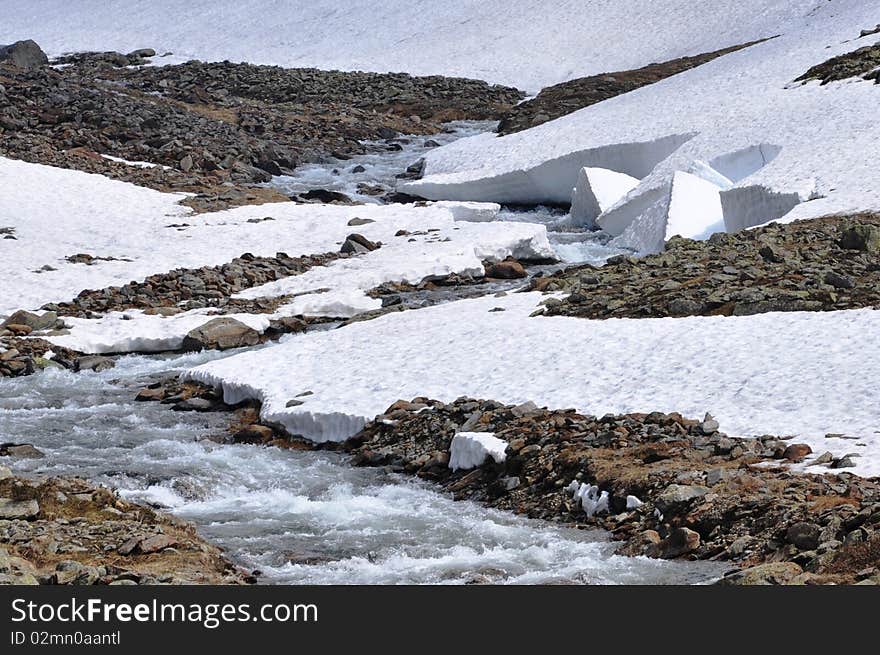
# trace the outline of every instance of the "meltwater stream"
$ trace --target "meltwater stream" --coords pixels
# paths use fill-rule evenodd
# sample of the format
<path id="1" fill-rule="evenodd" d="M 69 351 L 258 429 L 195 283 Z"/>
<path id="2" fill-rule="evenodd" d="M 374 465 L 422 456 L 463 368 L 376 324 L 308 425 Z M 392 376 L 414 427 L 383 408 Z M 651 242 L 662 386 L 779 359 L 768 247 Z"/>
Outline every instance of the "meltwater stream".
<path id="1" fill-rule="evenodd" d="M 159 506 L 195 523 L 204 536 L 225 549 L 234 561 L 261 574 L 265 583 L 608 583 L 679 584 L 707 582 L 722 573 L 715 565 L 672 563 L 613 556 L 613 547 L 600 532 L 582 531 L 518 517 L 467 502 L 457 502 L 424 483 L 377 469 L 353 468 L 344 455 L 294 451 L 221 443 L 227 433 L 228 413 L 176 413 L 166 405 L 133 402 L 137 390 L 153 380 L 234 352 L 120 357 L 114 370 L 74 374 L 53 368 L 25 378 L 0 380 L 0 442 L 31 443 L 46 454 L 46 458 L 13 462 L 17 473 L 77 475 L 117 489 L 126 498 Z M 271 183 L 291 194 L 320 188 L 345 193 L 360 202 L 380 202 L 364 190 L 369 187 L 393 190 L 397 175 L 435 145 L 492 128 L 490 123 L 455 123 L 442 134 L 366 144 L 368 153 L 353 159 L 301 167 L 293 176 L 277 178 Z M 505 207 L 497 219 L 546 223 L 551 240 L 562 260 L 598 264 L 617 252 L 600 235 L 560 229 L 558 209 Z"/>
<path id="2" fill-rule="evenodd" d="M 431 148 L 448 144 L 457 140 L 493 130 L 497 123 L 490 121 L 457 121 L 446 124 L 443 132 L 429 136 L 405 135 L 392 139 L 363 142 L 367 153 L 344 160 L 332 159 L 326 162 L 299 166 L 292 175 L 275 177 L 268 185 L 290 195 L 301 194 L 308 191 L 318 189 L 343 193 L 353 201 L 374 204 L 383 202 L 382 194 L 394 191 L 399 175 L 426 154 Z M 539 223 L 547 226 L 549 239 L 560 259 L 567 263 L 587 263 L 599 265 L 613 255 L 631 252 L 609 245 L 610 236 L 604 233 L 566 227 L 563 221 L 567 214 L 558 208 L 537 206 L 533 207 L 503 207 L 496 220 Z"/>
<path id="3" fill-rule="evenodd" d="M 29 442 L 48 455 L 44 459 L 16 460 L 13 467 L 20 473 L 78 475 L 118 489 L 126 498 L 155 504 L 195 523 L 203 535 L 227 550 L 232 559 L 250 569 L 260 569 L 265 583 L 592 583 L 702 583 L 720 575 L 712 565 L 682 564 L 616 557 L 601 533 L 575 530 L 524 519 L 466 502 L 457 502 L 424 484 L 376 469 L 354 468 L 340 455 L 218 443 L 212 439 L 225 434 L 229 414 L 176 413 L 166 405 L 132 402 L 138 388 L 155 377 L 225 355 L 209 353 L 168 357 L 127 356 L 119 359 L 116 368 L 102 373 L 73 373 L 54 369 L 0 383 L 0 441 Z"/>

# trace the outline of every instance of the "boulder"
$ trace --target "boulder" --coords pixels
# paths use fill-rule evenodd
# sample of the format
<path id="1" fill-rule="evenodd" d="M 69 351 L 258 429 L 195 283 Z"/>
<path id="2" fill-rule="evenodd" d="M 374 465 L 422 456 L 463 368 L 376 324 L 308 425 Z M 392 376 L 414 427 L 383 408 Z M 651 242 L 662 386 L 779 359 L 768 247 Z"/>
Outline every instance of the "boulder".
<path id="1" fill-rule="evenodd" d="M 30 444 L 20 444 L 8 443 L 0 445 L 0 456 L 6 456 L 14 458 L 27 459 L 41 459 L 46 455 Z"/>
<path id="2" fill-rule="evenodd" d="M 803 569 L 797 564 L 793 562 L 773 562 L 752 567 L 732 574 L 723 578 L 718 584 L 725 585 L 745 586 L 760 585 L 774 585 L 787 584 L 803 573 Z"/>
<path id="3" fill-rule="evenodd" d="M 0 519 L 7 520 L 12 520 L 21 519 L 25 520 L 34 518 L 39 514 L 40 510 L 38 502 L 34 499 L 26 500 L 15 500 L 4 498 L 0 498 Z"/>
<path id="4" fill-rule="evenodd" d="M 115 361 L 107 357 L 94 355 L 93 356 L 79 357 L 75 362 L 74 367 L 76 371 L 83 371 L 90 370 L 95 372 L 99 372 L 111 369 L 115 367 Z"/>
<path id="5" fill-rule="evenodd" d="M 49 61 L 47 56 L 42 50 L 37 43 L 32 40 L 24 40 L 13 43 L 12 45 L 0 46 L 0 63 L 8 63 L 19 68 L 26 70 L 32 70 L 47 65 Z"/>
<path id="6" fill-rule="evenodd" d="M 380 247 L 380 244 L 372 242 L 359 234 L 353 233 L 347 237 L 340 250 L 341 253 L 350 254 L 363 254 L 374 251 Z"/>
<path id="7" fill-rule="evenodd" d="M 183 340 L 182 347 L 183 351 L 196 351 L 208 349 L 215 349 L 220 350 L 257 345 L 260 341 L 260 333 L 236 319 L 225 317 L 220 317 L 211 320 L 188 333 Z"/>
<path id="8" fill-rule="evenodd" d="M 507 257 L 505 260 L 492 264 L 486 268 L 486 277 L 498 279 L 517 279 L 526 277 L 527 273 L 521 263 L 513 257 Z"/>
<path id="9" fill-rule="evenodd" d="M 50 311 L 40 315 L 23 310 L 19 310 L 14 313 L 3 322 L 3 326 L 22 325 L 29 327 L 33 331 L 49 329 L 55 326 L 58 319 L 57 313 Z"/>
<path id="10" fill-rule="evenodd" d="M 842 234 L 839 244 L 842 248 L 850 250 L 857 250 L 874 253 L 880 252 L 880 227 L 872 225 L 862 224 L 850 226 Z"/>

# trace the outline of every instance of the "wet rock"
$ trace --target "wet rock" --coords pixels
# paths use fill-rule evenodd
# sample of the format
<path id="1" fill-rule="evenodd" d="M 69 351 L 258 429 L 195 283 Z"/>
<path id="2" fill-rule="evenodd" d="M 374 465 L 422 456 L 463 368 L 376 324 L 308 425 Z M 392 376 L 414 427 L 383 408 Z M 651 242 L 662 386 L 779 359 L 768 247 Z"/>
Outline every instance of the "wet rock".
<path id="1" fill-rule="evenodd" d="M 188 411 L 203 412 L 214 411 L 216 408 L 215 403 L 210 400 L 203 398 L 194 397 L 183 400 L 174 404 L 172 408 L 175 411 Z"/>
<path id="2" fill-rule="evenodd" d="M 257 345 L 260 341 L 260 334 L 252 328 L 235 319 L 223 317 L 213 319 L 189 332 L 185 337 L 182 343 L 182 350 L 187 351 L 196 351 L 210 349 L 223 350 Z"/>
<path id="3" fill-rule="evenodd" d="M 332 204 L 354 204 L 351 198 L 342 192 L 333 191 L 322 189 L 313 189 L 304 193 L 298 194 L 295 199 L 308 202 L 316 202 Z"/>
<path id="4" fill-rule="evenodd" d="M 160 387 L 155 388 L 148 388 L 140 390 L 135 397 L 135 401 L 142 402 L 155 402 L 163 400 L 165 396 L 165 390 Z"/>
<path id="5" fill-rule="evenodd" d="M 265 443 L 271 440 L 274 436 L 274 431 L 270 427 L 258 424 L 254 424 L 240 430 L 233 435 L 233 439 L 236 443 L 259 444 Z"/>
<path id="6" fill-rule="evenodd" d="M 694 552 L 701 546 L 701 539 L 699 533 L 684 527 L 680 527 L 673 530 L 668 537 L 659 543 L 658 546 L 660 557 L 664 559 L 674 559 Z"/>
<path id="7" fill-rule="evenodd" d="M 0 457 L 7 456 L 12 458 L 29 459 L 40 459 L 45 457 L 45 454 L 30 444 L 19 444 L 7 443 L 5 444 L 0 444 Z"/>
<path id="8" fill-rule="evenodd" d="M 111 369 L 115 367 L 115 361 L 107 357 L 95 355 L 77 358 L 75 362 L 75 371 L 90 371 L 99 372 Z"/>

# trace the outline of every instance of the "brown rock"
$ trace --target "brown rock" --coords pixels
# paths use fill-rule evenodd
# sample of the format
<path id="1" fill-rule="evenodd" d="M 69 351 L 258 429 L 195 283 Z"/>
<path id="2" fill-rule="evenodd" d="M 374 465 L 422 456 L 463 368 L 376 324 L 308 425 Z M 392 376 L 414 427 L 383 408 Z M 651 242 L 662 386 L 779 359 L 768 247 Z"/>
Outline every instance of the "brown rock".
<path id="1" fill-rule="evenodd" d="M 792 444 L 786 448 L 783 454 L 783 458 L 792 462 L 801 462 L 805 457 L 813 452 L 810 446 L 805 444 Z"/>
<path id="2" fill-rule="evenodd" d="M 165 390 L 160 387 L 156 388 L 146 388 L 139 391 L 135 398 L 136 401 L 161 401 L 165 395 Z"/>
<path id="3" fill-rule="evenodd" d="M 257 444 L 264 443 L 270 440 L 274 437 L 274 431 L 270 427 L 258 424 L 254 424 L 240 430 L 233 435 L 233 438 L 236 443 L 242 443 Z"/>
<path id="4" fill-rule="evenodd" d="M 182 347 L 183 351 L 195 351 L 209 349 L 222 350 L 241 347 L 258 345 L 261 337 L 257 331 L 235 319 L 224 317 L 219 317 L 211 320 L 199 327 L 189 332 L 183 340 Z"/>
<path id="5" fill-rule="evenodd" d="M 665 559 L 673 559 L 692 552 L 698 549 L 701 544 L 700 534 L 687 528 L 681 527 L 673 530 L 668 537 L 661 542 L 658 546 L 661 557 Z"/>
<path id="6" fill-rule="evenodd" d="M 513 257 L 509 257 L 502 261 L 495 263 L 486 268 L 486 277 L 500 279 L 517 279 L 526 277 L 527 273 L 521 263 Z"/>
<path id="7" fill-rule="evenodd" d="M 167 535 L 160 534 L 146 538 L 139 542 L 137 548 L 141 553 L 146 554 L 154 553 L 173 546 L 177 545 L 177 540 Z"/>

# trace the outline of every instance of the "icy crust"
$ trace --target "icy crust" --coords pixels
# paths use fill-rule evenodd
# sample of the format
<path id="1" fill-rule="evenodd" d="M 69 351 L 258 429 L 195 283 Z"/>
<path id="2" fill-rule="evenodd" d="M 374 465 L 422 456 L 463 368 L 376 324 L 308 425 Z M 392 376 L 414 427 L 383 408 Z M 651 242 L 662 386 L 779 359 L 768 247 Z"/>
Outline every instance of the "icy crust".
<path id="1" fill-rule="evenodd" d="M 459 141 L 428 153 L 425 178 L 405 184 L 406 191 L 434 199 L 485 200 L 496 202 L 564 202 L 582 166 L 605 168 L 641 179 L 639 186 L 597 220 L 600 226 L 620 236 L 667 192 L 677 172 L 692 174 L 717 187 L 724 221 L 713 223 L 714 229 L 739 230 L 777 219 L 788 220 L 880 208 L 880 193 L 874 163 L 880 155 L 880 126 L 864 108 L 876 105 L 877 85 L 857 79 L 824 85 L 791 83 L 811 66 L 873 42 L 871 37 L 857 38 L 863 26 L 877 23 L 874 4 L 853 1 L 818 5 L 807 20 L 791 20 L 777 38 L 719 58 L 704 65 L 523 132 L 501 137 L 485 135 Z M 634 226 L 629 240 L 657 248 L 656 239 Z M 651 234 L 657 229 L 657 216 L 642 225 Z M 698 234 L 702 225 L 691 223 L 686 230 Z M 687 203 L 701 203 L 698 193 Z"/>
<path id="2" fill-rule="evenodd" d="M 461 432 L 452 437 L 450 448 L 449 468 L 454 471 L 461 470 L 469 470 L 480 466 L 490 458 L 499 463 L 506 461 L 506 454 L 507 442 L 495 436 L 491 433 Z"/>
<path id="3" fill-rule="evenodd" d="M 31 37 L 52 54 L 80 50 L 118 50 L 125 52 L 147 45 L 161 53 L 172 51 L 175 56 L 153 60 L 178 62 L 193 58 L 349 70 L 390 71 L 471 77 L 511 85 L 533 93 L 546 86 L 577 77 L 636 68 L 655 62 L 703 53 L 786 31 L 787 24 L 813 12 L 817 0 L 716 0 L 708 4 L 683 0 L 549 0 L 538 3 L 526 0 L 445 0 L 383 0 L 380 6 L 368 0 L 317 0 L 268 3 L 262 0 L 159 0 L 137 5 L 127 0 L 102 0 L 99 12 L 89 0 L 4 0 L 4 20 L 0 28 L 0 44 Z"/>
<path id="4" fill-rule="evenodd" d="M 376 242 L 409 241 L 394 236 L 398 231 L 419 232 L 438 229 L 455 236 L 456 221 L 482 220 L 497 215 L 498 205 L 439 203 L 427 206 L 400 205 L 388 206 L 370 205 L 344 206 L 279 203 L 243 207 L 195 216 L 177 203 L 183 195 L 162 193 L 91 174 L 0 158 L 0 227 L 12 228 L 14 239 L 0 239 L 0 289 L 0 317 L 19 309 L 35 309 L 48 302 L 67 301 L 82 290 L 123 284 L 177 268 L 189 268 L 226 263 L 245 252 L 269 257 L 282 250 L 293 256 L 338 250 L 348 235 L 355 231 Z M 508 229 L 502 224 L 463 224 L 461 233 L 476 240 L 468 252 L 463 235 L 454 245 L 433 244 L 444 249 L 438 256 L 457 253 L 459 261 L 450 263 L 451 268 L 477 268 L 479 257 L 554 257 L 543 227 Z M 430 254 L 422 235 L 410 251 L 412 275 L 447 274 L 436 258 L 426 262 L 415 261 Z M 408 262 L 402 247 L 391 247 L 381 257 L 388 268 Z M 70 263 L 65 258 L 82 253 L 102 258 L 91 265 Z M 349 296 L 333 298 L 362 311 L 365 301 Z M 353 228 L 348 223 L 356 217 L 373 221 Z"/>
<path id="5" fill-rule="evenodd" d="M 880 394 L 875 381 L 880 375 L 880 312 L 865 310 L 819 313 L 771 313 L 745 317 L 697 317 L 670 319 L 612 319 L 599 321 L 562 317 L 529 317 L 544 296 L 531 293 L 467 300 L 429 308 L 398 313 L 329 332 L 295 335 L 282 343 L 193 368 L 185 376 L 223 389 L 228 399 L 256 398 L 263 402 L 263 418 L 317 441 L 344 440 L 398 399 L 425 396 L 448 402 L 462 395 L 518 404 L 529 400 L 551 407 L 573 407 L 590 414 L 661 411 L 699 417 L 709 411 L 720 421 L 722 430 L 733 435 L 793 435 L 812 446 L 815 453 L 860 453 L 854 473 L 880 475 L 880 440 L 876 409 Z M 827 433 L 844 433 L 856 440 L 825 439 Z M 286 407 L 294 397 L 303 404 Z"/>

